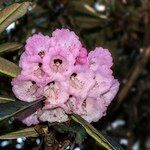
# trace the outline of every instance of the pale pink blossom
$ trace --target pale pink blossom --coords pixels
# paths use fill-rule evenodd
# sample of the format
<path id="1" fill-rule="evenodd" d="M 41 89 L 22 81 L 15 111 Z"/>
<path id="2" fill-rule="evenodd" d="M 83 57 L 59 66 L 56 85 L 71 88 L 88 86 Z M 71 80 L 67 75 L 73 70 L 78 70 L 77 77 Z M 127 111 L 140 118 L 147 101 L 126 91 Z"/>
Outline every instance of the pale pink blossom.
<path id="1" fill-rule="evenodd" d="M 107 108 L 104 104 L 103 100 L 102 100 L 98 98 L 96 99 L 88 97 L 83 104 L 82 109 L 82 110 L 84 114 L 80 116 L 83 117 L 86 121 L 91 122 L 97 122 L 100 118 L 104 116 L 107 109 Z"/>
<path id="2" fill-rule="evenodd" d="M 120 85 L 118 80 L 116 79 L 114 79 L 110 88 L 108 92 L 102 95 L 103 98 L 105 102 L 106 106 L 108 106 L 114 98 L 116 95 L 119 89 L 119 85 Z"/>
<path id="3" fill-rule="evenodd" d="M 112 85 L 114 78 L 111 74 L 109 75 L 106 73 L 102 73 L 98 71 L 95 73 L 95 83 L 94 85 L 90 90 L 88 94 L 89 97 L 97 98 L 101 96 L 103 94 L 109 91 L 109 90 Z"/>
<path id="4" fill-rule="evenodd" d="M 56 29 L 52 34 L 51 42 L 52 40 L 52 45 L 57 47 L 62 48 L 66 51 L 68 51 L 72 53 L 74 57 L 77 57 L 82 46 L 80 40 L 79 42 L 79 37 L 73 32 L 67 29 Z"/>
<path id="5" fill-rule="evenodd" d="M 42 63 L 42 60 L 39 55 L 29 55 L 25 53 L 27 52 L 22 53 L 22 54 L 20 58 L 19 65 L 20 68 L 21 66 L 22 70 L 26 70 L 30 68 L 32 68 L 30 67 L 37 63 Z"/>
<path id="6" fill-rule="evenodd" d="M 52 80 L 65 80 L 66 78 L 66 76 L 70 75 L 73 68 L 74 67 L 75 59 L 71 54 L 72 53 L 62 50 L 64 49 L 58 48 L 51 48 L 50 50 L 49 48 L 49 52 L 45 57 L 44 56 L 43 63 L 42 67 L 45 72 L 49 75 Z"/>
<path id="7" fill-rule="evenodd" d="M 65 122 L 69 120 L 68 115 L 64 113 L 66 112 L 61 108 L 54 108 L 56 109 L 43 110 L 43 111 L 42 113 L 39 117 L 40 120 L 45 122 L 46 121 L 51 122 L 49 123 L 58 122 L 60 123 L 61 122 Z"/>
<path id="8" fill-rule="evenodd" d="M 67 102 L 60 106 L 65 110 L 65 112 L 68 114 L 75 113 L 80 114 L 84 113 L 83 112 L 81 108 L 82 104 L 84 100 L 85 99 L 83 99 L 70 95 L 68 100 L 67 101 Z"/>
<path id="9" fill-rule="evenodd" d="M 90 69 L 94 70 L 92 71 L 96 71 L 98 70 L 103 66 L 107 66 L 109 69 L 113 64 L 111 54 L 109 51 L 110 50 L 104 49 L 100 47 L 98 49 L 98 46 L 95 50 L 90 52 L 88 56 L 88 58 Z"/>
<path id="10" fill-rule="evenodd" d="M 47 51 L 48 51 L 51 44 L 50 42 L 50 38 L 49 36 L 45 36 L 39 33 L 40 34 L 35 34 L 27 39 L 26 43 L 25 48 L 27 54 L 30 55 L 35 56 L 33 55 L 38 55 L 42 58 L 44 57 Z"/>
<path id="11" fill-rule="evenodd" d="M 79 115 L 89 122 L 95 122 L 97 121 L 106 114 L 107 108 L 117 93 L 119 86 L 119 82 L 114 78 L 113 73 L 111 68 L 113 64 L 111 54 L 109 50 L 98 47 L 93 51 L 91 51 L 88 55 L 88 51 L 84 48 L 79 40 L 78 36 L 73 32 L 67 29 L 57 29 L 52 33 L 52 37 L 41 35 L 43 34 L 36 34 L 29 38 L 26 43 L 25 52 L 21 56 L 20 60 L 19 65 L 22 69 L 21 74 L 12 80 L 12 89 L 14 93 L 17 98 L 23 101 L 31 102 L 42 98 L 44 106 L 43 106 L 25 117 L 21 120 L 29 126 L 33 124 L 37 124 L 42 121 L 57 122 L 63 122 L 68 121 L 68 114 L 75 113 Z"/>
<path id="12" fill-rule="evenodd" d="M 23 80 L 31 80 L 35 82 L 36 82 L 36 84 L 40 87 L 45 86 L 51 79 L 48 75 L 48 74 L 43 71 L 42 67 L 42 63 L 33 63 L 29 64 L 27 69 L 23 69 L 21 72 L 21 77 L 19 77 Z"/>
<path id="13" fill-rule="evenodd" d="M 44 109 L 48 109 L 60 106 L 65 103 L 68 99 L 69 98 L 68 87 L 67 83 L 63 82 L 62 82 L 55 81 L 51 82 L 47 85 L 44 87 L 43 91 L 43 95 L 46 99 L 45 101 L 45 105 Z"/>
<path id="14" fill-rule="evenodd" d="M 36 100 L 40 98 L 42 96 L 37 93 L 38 87 L 35 82 L 30 81 L 26 81 L 18 79 L 21 77 L 16 77 L 18 78 L 14 78 L 11 83 L 12 83 L 13 86 L 12 89 L 14 93 L 17 98 L 23 101 L 31 102 Z"/>
<path id="15" fill-rule="evenodd" d="M 94 79 L 94 73 L 85 67 L 77 66 L 75 67 L 74 68 L 74 69 L 71 75 L 70 74 L 69 83 L 69 91 L 71 95 L 78 97 L 83 99 L 86 98 L 87 94 L 89 91 L 93 86 L 95 82 Z"/>

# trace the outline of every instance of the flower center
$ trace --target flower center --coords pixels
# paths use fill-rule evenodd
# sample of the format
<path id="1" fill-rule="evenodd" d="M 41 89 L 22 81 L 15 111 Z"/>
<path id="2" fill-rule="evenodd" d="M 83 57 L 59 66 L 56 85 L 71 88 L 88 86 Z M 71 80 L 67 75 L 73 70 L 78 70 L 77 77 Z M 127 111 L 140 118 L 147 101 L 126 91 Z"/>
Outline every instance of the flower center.
<path id="1" fill-rule="evenodd" d="M 47 84 L 50 88 L 54 88 L 55 82 L 56 81 L 53 81 Z"/>
<path id="2" fill-rule="evenodd" d="M 33 86 L 35 84 L 37 83 L 34 81 L 32 81 Z"/>
<path id="3" fill-rule="evenodd" d="M 77 73 L 73 73 L 70 77 L 71 80 L 75 80 L 75 78 L 77 75 Z"/>
<path id="4" fill-rule="evenodd" d="M 43 51 L 41 51 L 37 54 L 42 58 L 43 58 L 45 54 L 45 52 Z"/>
<path id="5" fill-rule="evenodd" d="M 38 66 L 41 67 L 42 67 L 42 63 L 39 63 Z"/>
<path id="6" fill-rule="evenodd" d="M 60 66 L 62 64 L 62 60 L 60 59 L 54 59 L 54 63 L 56 66 Z"/>

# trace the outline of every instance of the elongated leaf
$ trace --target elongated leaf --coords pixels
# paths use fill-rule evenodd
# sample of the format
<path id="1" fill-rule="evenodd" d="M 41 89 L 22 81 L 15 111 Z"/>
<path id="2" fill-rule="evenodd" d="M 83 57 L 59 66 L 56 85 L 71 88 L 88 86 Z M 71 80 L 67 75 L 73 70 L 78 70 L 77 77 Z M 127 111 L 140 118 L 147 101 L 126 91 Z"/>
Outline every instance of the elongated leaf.
<path id="1" fill-rule="evenodd" d="M 103 131 L 101 133 L 113 146 L 118 150 L 123 150 L 122 146 L 109 136 Z"/>
<path id="2" fill-rule="evenodd" d="M 9 52 L 15 51 L 19 49 L 23 46 L 21 43 L 13 42 L 12 43 L 8 43 L 2 44 L 0 46 L 0 53 Z"/>
<path id="3" fill-rule="evenodd" d="M 115 146 L 109 142 L 110 141 L 105 138 L 107 136 L 103 136 L 103 134 L 97 131 L 93 126 L 78 115 L 74 114 L 72 116 L 71 114 L 71 118 L 75 121 L 82 125 L 85 129 L 88 134 L 94 139 L 95 139 L 95 140 L 99 145 L 104 147 L 105 148 L 109 150 L 123 150 L 123 148 L 117 147 L 115 144 Z"/>
<path id="4" fill-rule="evenodd" d="M 100 27 L 101 24 L 99 20 L 97 19 L 95 19 L 87 17 L 75 17 L 76 22 L 79 27 L 80 25 L 80 27 L 85 29 L 89 29 L 97 27 Z"/>
<path id="5" fill-rule="evenodd" d="M 20 75 L 20 68 L 15 64 L 1 57 L 0 58 L 0 73 L 2 73 L 12 77 L 16 77 L 19 73 Z"/>
<path id="6" fill-rule="evenodd" d="M 21 3 L 15 3 L 11 5 L 0 11 L 0 33 L 10 24 L 18 19 L 24 15 L 27 11 L 27 10 L 31 3 L 29 2 L 25 2 Z"/>
<path id="7" fill-rule="evenodd" d="M 29 103 L 17 100 L 14 102 L 2 104 L 0 104 L 0 122 L 5 120 L 6 119 L 7 119 L 16 115 L 20 113 L 30 107 L 40 102 L 40 100 L 34 101 L 36 102 Z"/>
<path id="8" fill-rule="evenodd" d="M 34 127 L 29 127 L 31 128 L 20 129 L 16 131 L 12 131 L 7 133 L 8 132 L 4 133 L 2 134 L 4 135 L 0 135 L 0 139 L 16 139 L 20 137 L 37 137 L 38 135 L 39 134 L 35 131 Z"/>
<path id="9" fill-rule="evenodd" d="M 0 96 L 0 103 L 4 103 L 13 102 L 16 100 L 14 98 L 10 98 L 5 96 Z"/>

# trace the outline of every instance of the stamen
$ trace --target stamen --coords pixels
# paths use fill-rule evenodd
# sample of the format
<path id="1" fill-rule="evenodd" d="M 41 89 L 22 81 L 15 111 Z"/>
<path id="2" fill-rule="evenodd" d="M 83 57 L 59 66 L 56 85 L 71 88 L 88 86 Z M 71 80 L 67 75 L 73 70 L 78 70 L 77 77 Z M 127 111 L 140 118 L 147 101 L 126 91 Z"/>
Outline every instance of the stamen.
<path id="1" fill-rule="evenodd" d="M 32 81 L 32 84 L 36 84 L 36 82 L 34 81 Z"/>
<path id="2" fill-rule="evenodd" d="M 41 51 L 37 54 L 42 58 L 43 58 L 45 54 L 45 52 L 43 51 Z"/>
<path id="3" fill-rule="evenodd" d="M 54 63 L 57 64 L 55 65 L 62 64 L 62 60 L 60 59 L 54 59 Z"/>
<path id="4" fill-rule="evenodd" d="M 74 96 L 70 95 L 69 94 L 69 98 L 72 98 Z"/>
<path id="5" fill-rule="evenodd" d="M 42 63 L 39 63 L 38 66 L 41 67 L 42 67 Z"/>
<path id="6" fill-rule="evenodd" d="M 77 75 L 77 73 L 74 73 L 70 76 L 72 77 L 76 77 Z"/>
<path id="7" fill-rule="evenodd" d="M 56 84 L 55 83 L 55 81 L 53 81 L 47 84 L 48 86 Z"/>

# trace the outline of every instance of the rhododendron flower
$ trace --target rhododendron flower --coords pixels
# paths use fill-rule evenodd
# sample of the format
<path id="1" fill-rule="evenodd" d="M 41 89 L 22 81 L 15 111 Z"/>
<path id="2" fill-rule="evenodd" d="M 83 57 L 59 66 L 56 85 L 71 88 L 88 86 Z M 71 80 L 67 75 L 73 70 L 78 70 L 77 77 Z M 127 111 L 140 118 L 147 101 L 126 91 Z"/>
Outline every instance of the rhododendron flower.
<path id="1" fill-rule="evenodd" d="M 49 51 L 49 53 L 44 57 L 43 62 L 43 66 L 42 66 L 44 71 L 54 80 L 56 79 L 59 80 L 63 80 L 61 79 L 65 80 L 66 78 L 66 76 L 70 75 L 71 72 L 74 66 L 75 60 L 75 59 L 71 53 L 60 48 L 50 48 Z"/>
<path id="2" fill-rule="evenodd" d="M 68 85 L 64 82 L 60 82 L 55 81 L 51 82 L 47 85 L 44 87 L 43 92 L 43 96 L 46 98 L 45 103 L 45 107 L 44 107 L 45 109 L 50 108 L 52 108 L 60 106 L 68 100 L 69 96 L 68 89 Z"/>
<path id="3" fill-rule="evenodd" d="M 103 94 L 109 91 L 110 88 L 113 82 L 114 78 L 112 75 L 107 76 L 107 74 L 104 74 L 100 72 L 96 72 L 95 75 L 95 82 L 94 86 L 90 89 L 88 96 L 90 97 L 97 98 L 101 96 Z"/>
<path id="4" fill-rule="evenodd" d="M 25 69 L 21 71 L 22 77 L 21 75 L 20 79 L 25 80 L 31 80 L 35 82 L 36 82 L 36 84 L 40 87 L 47 84 L 50 80 L 50 77 L 46 74 L 48 73 L 45 73 L 40 65 L 42 64 L 36 63 L 31 63 L 29 67 L 27 68 L 29 69 Z"/>
<path id="5" fill-rule="evenodd" d="M 56 109 L 44 110 L 43 112 L 39 117 L 40 120 L 42 121 L 57 122 L 64 122 L 68 121 L 68 117 L 66 113 L 65 115 L 65 111 L 61 108 L 54 108 Z"/>
<path id="6" fill-rule="evenodd" d="M 65 112 L 68 114 L 70 114 L 74 112 L 75 113 L 80 114 L 78 115 L 83 114 L 83 109 L 82 111 L 81 107 L 83 103 L 84 99 L 78 98 L 72 95 L 70 95 L 68 100 L 67 101 L 67 102 L 60 106 L 65 110 Z"/>
<path id="7" fill-rule="evenodd" d="M 73 32 L 68 30 L 69 29 L 56 29 L 52 34 L 51 43 L 55 46 L 59 48 L 63 48 L 66 51 L 68 51 L 72 53 L 74 57 L 77 57 L 79 54 L 79 50 L 80 50 L 82 46 L 80 41 L 79 40 L 78 36 Z"/>
<path id="8" fill-rule="evenodd" d="M 78 97 L 82 98 L 82 99 L 86 98 L 88 91 L 89 93 L 90 88 L 92 88 L 95 82 L 94 80 L 94 76 L 93 72 L 83 67 L 84 68 L 78 67 L 74 67 L 73 73 L 71 75 L 69 81 L 69 86 L 70 84 L 69 88 L 70 94 L 75 96 Z"/>
<path id="9" fill-rule="evenodd" d="M 118 80 L 114 79 L 112 84 L 108 92 L 104 94 L 103 93 L 103 97 L 105 101 L 106 106 L 108 106 L 114 98 L 117 93 L 119 89 L 119 84 Z"/>
<path id="10" fill-rule="evenodd" d="M 20 58 L 19 65 L 22 69 L 23 70 L 27 70 L 25 69 L 31 68 L 32 64 L 39 63 L 43 62 L 42 61 L 42 59 L 38 56 L 40 55 L 28 55 L 25 51 L 21 56 Z"/>
<path id="11" fill-rule="evenodd" d="M 104 49 L 100 47 L 99 49 L 98 46 L 95 50 L 90 52 L 88 56 L 89 63 L 90 67 L 91 70 L 96 71 L 102 68 L 100 67 L 102 66 L 106 66 L 110 68 L 113 64 L 112 62 L 112 58 L 110 52 L 106 49 Z"/>
<path id="12" fill-rule="evenodd" d="M 21 76 L 18 76 L 18 78 L 13 79 L 12 83 L 13 87 L 12 89 L 14 93 L 17 98 L 23 101 L 31 102 L 36 100 L 40 98 L 40 95 L 37 93 L 38 87 L 34 81 L 30 81 L 26 80 L 26 81 L 19 79 Z"/>
<path id="13" fill-rule="evenodd" d="M 50 42 L 50 38 L 49 36 L 45 36 L 40 33 L 38 34 L 34 34 L 33 36 L 28 38 L 25 46 L 25 50 L 28 55 L 33 55 L 31 56 L 37 55 L 41 57 L 42 58 L 44 57 L 47 51 L 49 51 L 49 48 L 51 44 Z"/>
<path id="14" fill-rule="evenodd" d="M 89 122 L 95 122 L 97 121 L 106 114 L 107 108 L 117 93 L 119 86 L 119 82 L 114 78 L 113 73 L 111 68 L 113 64 L 111 55 L 109 50 L 98 47 L 95 50 L 88 53 L 87 49 L 83 47 L 77 35 L 73 32 L 67 29 L 58 29 L 53 32 L 51 37 L 40 34 L 36 34 L 31 37 L 27 40 L 25 48 L 25 52 L 21 55 L 19 65 L 22 69 L 21 73 L 19 76 L 12 80 L 12 88 L 14 93 L 19 100 L 30 102 L 35 101 L 42 97 L 44 106 L 42 106 L 38 109 L 32 113 L 25 117 L 21 119 L 23 123 L 27 124 L 29 126 L 33 124 L 37 124 L 40 122 L 48 121 L 52 123 L 53 122 L 63 122 L 68 121 L 68 114 L 75 113 L 79 115 Z"/>
<path id="15" fill-rule="evenodd" d="M 81 115 L 83 118 L 89 122 L 97 122 L 99 119 L 100 118 L 103 116 L 104 116 L 106 109 L 107 109 L 105 105 L 104 104 L 103 100 L 97 98 L 97 99 L 92 98 L 88 97 L 85 101 L 84 104 L 81 109 L 82 109 L 83 113 L 83 115 Z"/>

